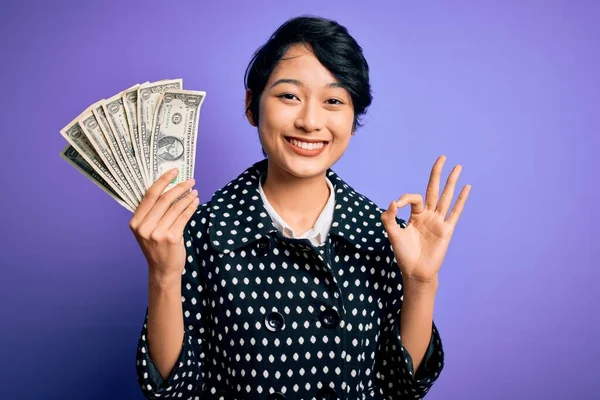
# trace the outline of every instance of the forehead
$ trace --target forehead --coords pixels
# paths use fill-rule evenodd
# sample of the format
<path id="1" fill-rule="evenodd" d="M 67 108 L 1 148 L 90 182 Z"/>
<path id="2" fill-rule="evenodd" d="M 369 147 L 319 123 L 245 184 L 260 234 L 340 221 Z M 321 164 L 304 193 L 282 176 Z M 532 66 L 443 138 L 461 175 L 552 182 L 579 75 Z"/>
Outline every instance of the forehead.
<path id="1" fill-rule="evenodd" d="M 326 67 L 322 65 L 309 45 L 299 44 L 295 44 L 290 46 L 271 74 L 269 82 L 284 78 L 289 79 L 296 79 L 307 85 L 315 84 L 321 86 L 334 82 L 338 82 L 337 80 Z"/>

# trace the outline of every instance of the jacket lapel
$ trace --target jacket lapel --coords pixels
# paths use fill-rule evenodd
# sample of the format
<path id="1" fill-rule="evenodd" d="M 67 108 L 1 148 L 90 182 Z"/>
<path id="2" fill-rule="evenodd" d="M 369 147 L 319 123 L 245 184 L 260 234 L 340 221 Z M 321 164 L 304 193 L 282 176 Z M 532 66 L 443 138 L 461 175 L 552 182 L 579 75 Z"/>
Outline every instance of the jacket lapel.
<path id="1" fill-rule="evenodd" d="M 264 206 L 258 190 L 259 177 L 267 172 L 267 159 L 263 159 L 250 167 L 220 190 L 216 191 L 209 203 L 209 233 L 211 246 L 220 253 L 228 253 L 258 240 L 277 231 Z M 382 210 L 370 200 L 356 191 L 342 180 L 336 173 L 329 169 L 326 174 L 335 187 L 335 207 L 330 236 L 341 239 L 358 250 L 373 252 L 383 251 L 390 246 L 381 219 Z M 405 227 L 404 221 L 400 220 L 401 226 Z"/>

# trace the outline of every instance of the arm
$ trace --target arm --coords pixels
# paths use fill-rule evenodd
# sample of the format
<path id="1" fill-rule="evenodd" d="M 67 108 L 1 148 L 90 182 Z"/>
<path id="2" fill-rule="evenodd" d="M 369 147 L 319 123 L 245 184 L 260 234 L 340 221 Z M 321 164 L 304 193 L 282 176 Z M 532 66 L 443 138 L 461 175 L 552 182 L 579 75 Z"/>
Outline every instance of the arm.
<path id="1" fill-rule="evenodd" d="M 402 317 L 400 320 L 400 335 L 404 346 L 411 356 L 414 369 L 418 371 L 431 341 L 432 333 L 434 303 L 437 290 L 437 283 L 428 285 L 424 285 L 418 282 L 413 281 L 405 277 L 404 280 L 404 295 L 402 309 Z"/>
<path id="2" fill-rule="evenodd" d="M 188 398 L 193 395 L 198 396 L 201 392 L 204 374 L 204 336 L 207 312 L 206 288 L 196 257 L 196 248 L 202 248 L 202 244 L 192 240 L 196 235 L 188 225 L 184 233 L 184 238 L 187 257 L 184 270 L 177 287 L 173 282 L 149 277 L 149 303 L 144 325 L 138 342 L 137 361 L 137 370 L 138 382 L 145 397 L 149 399 L 158 399 L 166 396 Z"/>
<path id="3" fill-rule="evenodd" d="M 376 354 L 375 367 L 375 390 L 383 399 L 418 399 L 425 396 L 439 376 L 444 366 L 444 353 L 440 336 L 432 317 L 434 294 L 433 288 L 415 285 L 408 279 L 404 282 L 403 277 L 394 257 L 390 254 L 384 267 L 388 272 L 386 278 L 390 289 L 385 288 L 386 298 L 386 312 L 381 328 L 381 334 Z"/>
<path id="4" fill-rule="evenodd" d="M 433 305 L 438 282 L 438 276 L 456 225 L 470 191 L 470 185 L 465 185 L 459 195 L 454 207 L 450 209 L 456 183 L 462 167 L 458 165 L 454 167 L 441 194 L 439 194 L 440 176 L 446 156 L 439 156 L 432 169 L 425 199 L 418 193 L 404 194 L 396 201 L 392 201 L 381 217 L 394 256 L 387 259 L 392 259 L 390 275 L 394 278 L 397 290 L 390 290 L 392 310 L 387 315 L 388 322 L 384 328 L 387 338 L 384 342 L 384 351 L 392 351 L 383 355 L 382 374 L 387 374 L 384 378 L 389 385 L 387 397 L 418 398 L 425 395 L 443 368 L 444 358 L 441 341 L 433 320 Z M 408 222 L 397 217 L 397 210 L 410 204 L 411 213 Z M 398 373 L 402 379 L 392 376 Z M 427 341 L 430 346 L 425 350 Z M 404 298 L 398 292 L 403 292 Z"/>
<path id="5" fill-rule="evenodd" d="M 201 298 L 199 303 L 194 297 L 190 305 L 184 304 L 186 296 L 200 296 L 204 284 L 196 258 L 203 243 L 199 243 L 202 236 L 195 219 L 202 210 L 198 211 L 199 202 L 196 190 L 191 190 L 195 179 L 188 179 L 167 190 L 168 185 L 179 173 L 175 168 L 166 172 L 148 189 L 129 224 L 148 263 L 148 289 L 149 303 L 138 345 L 137 364 L 138 381 L 144 395 L 149 399 L 161 398 L 166 394 L 180 397 L 199 392 L 195 389 L 201 383 L 202 373 L 201 333 L 203 332 L 203 317 L 206 300 Z M 189 318 L 192 312 L 196 319 Z"/>
<path id="6" fill-rule="evenodd" d="M 154 274 L 149 274 L 148 294 L 149 298 L 147 329 L 147 340 L 150 356 L 164 380 L 167 379 L 181 353 L 184 335 L 184 326 L 181 296 L 181 286 L 182 280 L 181 275 L 161 277 Z"/>

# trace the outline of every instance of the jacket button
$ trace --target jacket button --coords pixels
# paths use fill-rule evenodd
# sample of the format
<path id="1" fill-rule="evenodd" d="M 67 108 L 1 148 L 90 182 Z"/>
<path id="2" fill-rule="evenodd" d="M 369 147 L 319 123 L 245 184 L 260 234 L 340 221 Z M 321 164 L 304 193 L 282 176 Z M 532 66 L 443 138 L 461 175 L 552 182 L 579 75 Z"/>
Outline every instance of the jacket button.
<path id="1" fill-rule="evenodd" d="M 266 237 L 262 237 L 258 243 L 258 251 L 257 253 L 262 256 L 266 255 L 271 247 L 271 241 L 268 237 L 264 236 Z"/>
<path id="2" fill-rule="evenodd" d="M 281 331 L 285 327 L 285 323 L 284 318 L 282 314 L 278 312 L 271 312 L 265 316 L 265 325 L 267 329 L 273 332 Z"/>
<path id="3" fill-rule="evenodd" d="M 323 387 L 317 391 L 317 399 L 322 400 L 334 400 L 338 399 L 337 393 L 334 388 L 327 387 Z"/>
<path id="4" fill-rule="evenodd" d="M 339 324 L 340 320 L 340 316 L 337 310 L 329 308 L 330 309 L 327 309 L 322 312 L 320 317 L 321 321 L 325 327 L 329 328 L 333 328 L 337 326 Z"/>
<path id="5" fill-rule="evenodd" d="M 274 393 L 271 393 L 267 398 L 267 400 L 285 400 L 286 398 L 282 393 L 278 392 Z"/>
<path id="6" fill-rule="evenodd" d="M 345 245 L 341 241 L 337 240 L 335 242 L 334 240 L 333 246 L 336 253 L 337 254 L 338 254 L 342 253 L 345 249 Z"/>

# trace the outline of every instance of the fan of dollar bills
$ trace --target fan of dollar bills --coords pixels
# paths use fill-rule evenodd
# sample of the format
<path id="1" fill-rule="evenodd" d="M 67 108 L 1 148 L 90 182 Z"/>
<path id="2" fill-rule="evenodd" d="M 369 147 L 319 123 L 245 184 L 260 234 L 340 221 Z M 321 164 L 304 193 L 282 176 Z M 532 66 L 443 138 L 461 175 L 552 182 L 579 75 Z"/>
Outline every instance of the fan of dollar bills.
<path id="1" fill-rule="evenodd" d="M 167 170 L 177 167 L 180 174 L 170 182 L 165 191 L 181 182 L 194 177 L 195 160 L 199 113 L 206 95 L 204 91 L 183 90 L 182 78 L 134 85 L 108 99 L 103 99 L 91 105 L 59 132 L 69 142 L 59 155 L 129 211 L 134 212 L 149 187 Z"/>

